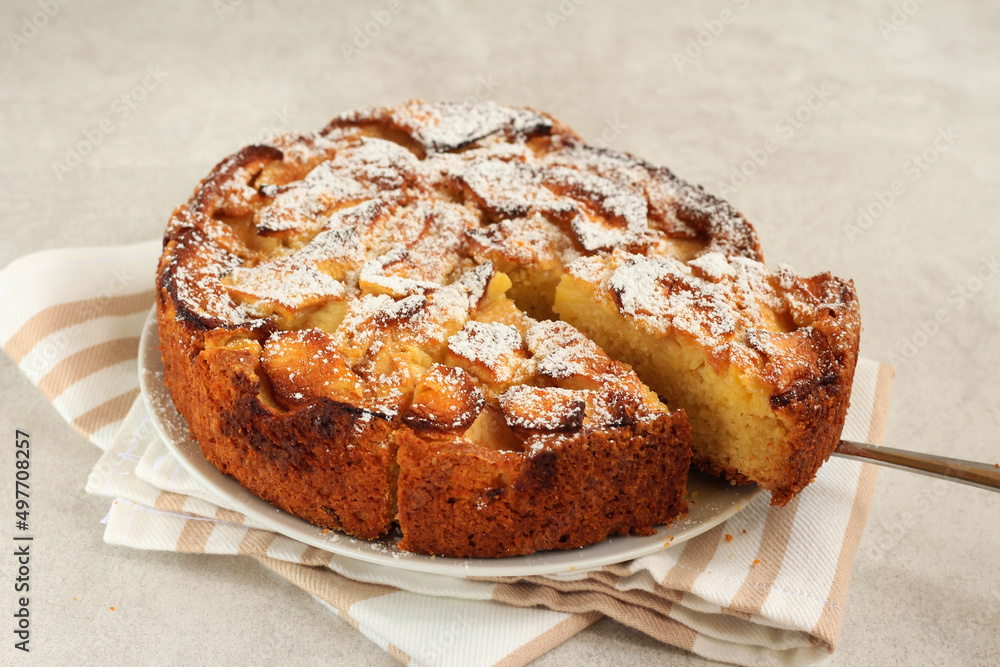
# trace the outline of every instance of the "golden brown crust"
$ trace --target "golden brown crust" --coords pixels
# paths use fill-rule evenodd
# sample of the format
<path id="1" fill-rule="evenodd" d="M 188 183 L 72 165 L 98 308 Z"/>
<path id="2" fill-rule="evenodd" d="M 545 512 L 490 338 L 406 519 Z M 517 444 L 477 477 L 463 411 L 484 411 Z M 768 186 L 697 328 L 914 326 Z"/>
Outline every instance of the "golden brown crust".
<path id="1" fill-rule="evenodd" d="M 392 433 L 398 425 L 395 414 L 386 415 L 364 406 L 377 403 L 378 396 L 351 394 L 351 371 L 324 347 L 329 336 L 316 329 L 284 335 L 265 322 L 253 322 L 245 326 L 205 326 L 216 322 L 191 308 L 178 310 L 176 293 L 169 291 L 169 265 L 161 264 L 161 287 L 158 291 L 159 328 L 166 381 L 178 410 L 184 415 L 206 458 L 224 473 L 235 476 L 246 489 L 289 512 L 324 527 L 335 528 L 369 540 L 385 534 L 396 522 L 395 494 L 398 470 Z M 301 363 L 307 359 L 323 361 L 319 368 Z M 293 385 L 290 377 L 303 370 L 297 384 Z"/>
<path id="2" fill-rule="evenodd" d="M 569 436 L 546 436 L 554 442 L 524 452 L 487 450 L 468 441 L 443 440 L 434 434 L 406 429 L 398 431 L 400 469 L 399 521 L 405 536 L 399 547 L 423 553 L 469 557 L 511 556 L 594 543 L 612 535 L 649 534 L 652 526 L 667 523 L 685 510 L 684 495 L 690 455 L 690 430 L 681 410 L 650 421 Z"/>
<path id="3" fill-rule="evenodd" d="M 286 411 L 267 400 L 259 364 L 259 345 L 247 336 L 245 349 L 204 349 L 207 332 L 197 324 L 178 317 L 167 294 L 158 291 L 158 322 L 166 381 L 175 404 L 188 423 L 207 459 L 223 473 L 233 475 L 246 489 L 289 512 L 324 527 L 339 529 L 369 540 L 387 533 L 395 518 L 395 479 L 397 470 L 391 420 L 323 397 Z"/>

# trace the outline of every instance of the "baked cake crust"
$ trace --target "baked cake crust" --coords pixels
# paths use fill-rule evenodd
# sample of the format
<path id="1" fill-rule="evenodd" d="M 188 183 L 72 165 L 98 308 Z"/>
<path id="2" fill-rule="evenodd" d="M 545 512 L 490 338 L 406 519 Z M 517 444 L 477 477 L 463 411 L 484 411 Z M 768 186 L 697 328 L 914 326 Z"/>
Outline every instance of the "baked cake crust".
<path id="1" fill-rule="evenodd" d="M 573 131 L 544 113 L 493 104 L 431 104 L 415 101 L 395 107 L 371 108 L 339 116 L 319 133 L 281 135 L 263 145 L 248 146 L 219 164 L 169 220 L 157 276 L 158 321 L 167 387 L 208 460 L 255 494 L 309 521 L 370 540 L 400 526 L 402 549 L 451 556 L 503 556 L 587 545 L 612 534 L 647 531 L 681 514 L 692 439 L 684 409 L 669 410 L 629 367 L 612 359 L 570 325 L 551 320 L 558 287 L 574 262 L 621 253 L 687 262 L 714 255 L 762 261 L 755 230 L 732 207 L 656 166 L 623 154 L 587 146 Z M 814 397 L 785 391 L 784 411 L 809 413 Z M 843 392 L 830 396 L 830 414 L 847 408 Z M 810 469 L 816 454 L 802 451 L 794 464 Z M 850 385 L 847 364 L 835 383 Z"/>
<path id="2" fill-rule="evenodd" d="M 624 425 L 537 442 L 538 447 L 525 453 L 486 449 L 473 443 L 405 429 L 398 434 L 400 474 L 399 520 L 405 534 L 399 548 L 424 553 L 447 554 L 456 556 L 517 555 L 594 543 L 616 534 L 653 534 L 652 526 L 669 523 L 685 509 L 684 492 L 690 455 L 690 435 L 687 421 L 676 412 L 670 417 L 650 422 Z M 441 530 L 442 517 L 447 517 L 448 529 Z"/>

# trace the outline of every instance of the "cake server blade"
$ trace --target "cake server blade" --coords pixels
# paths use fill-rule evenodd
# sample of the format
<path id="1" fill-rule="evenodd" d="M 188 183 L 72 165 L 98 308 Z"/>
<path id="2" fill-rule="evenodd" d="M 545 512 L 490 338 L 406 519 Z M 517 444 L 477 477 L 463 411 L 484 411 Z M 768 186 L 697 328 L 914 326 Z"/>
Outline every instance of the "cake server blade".
<path id="1" fill-rule="evenodd" d="M 962 483 L 984 489 L 1000 492 L 1000 465 L 963 460 L 845 440 L 841 440 L 833 453 L 834 456 L 895 468 Z"/>

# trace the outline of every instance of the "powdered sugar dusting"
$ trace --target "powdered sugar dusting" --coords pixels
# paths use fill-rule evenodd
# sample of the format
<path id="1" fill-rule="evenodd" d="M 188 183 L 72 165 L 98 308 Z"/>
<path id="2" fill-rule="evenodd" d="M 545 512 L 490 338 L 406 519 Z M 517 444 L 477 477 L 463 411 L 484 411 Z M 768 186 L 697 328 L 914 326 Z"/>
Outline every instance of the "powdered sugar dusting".
<path id="1" fill-rule="evenodd" d="M 641 194 L 625 186 L 602 177 L 581 170 L 562 167 L 554 167 L 545 171 L 545 181 L 551 187 L 571 193 L 622 222 L 627 232 L 638 233 L 647 229 L 647 203 Z"/>
<path id="2" fill-rule="evenodd" d="M 712 252 L 690 261 L 688 264 L 691 268 L 701 273 L 706 278 L 712 280 L 719 280 L 727 276 L 732 275 L 733 268 L 723 255 L 717 252 Z"/>
<path id="3" fill-rule="evenodd" d="M 412 131 L 414 137 L 429 150 L 440 151 L 456 150 L 484 137 L 506 130 L 520 134 L 546 133 L 551 127 L 551 121 L 540 115 L 528 110 L 502 106 L 491 101 L 480 102 L 430 104 L 418 102 L 406 104 L 394 111 L 392 118 L 399 125 Z"/>
<path id="4" fill-rule="evenodd" d="M 761 263 L 742 257 L 725 257 L 718 253 L 709 253 L 687 263 L 671 258 L 651 258 L 616 250 L 609 256 L 581 258 L 567 268 L 569 274 L 592 285 L 596 292 L 609 294 L 620 312 L 650 332 L 684 331 L 712 350 L 733 340 L 742 340 L 748 330 L 755 328 L 771 329 L 782 326 L 782 319 L 793 307 L 793 300 L 802 291 L 793 271 L 772 273 Z M 797 307 L 802 312 L 815 311 L 816 305 L 803 303 Z"/>
<path id="5" fill-rule="evenodd" d="M 567 379 L 576 376 L 593 376 L 595 368 L 590 362 L 601 357 L 597 346 L 569 324 L 559 321 L 542 321 L 532 326 L 527 333 L 527 345 L 534 357 L 538 374 L 547 377 L 558 380 Z"/>
<path id="6" fill-rule="evenodd" d="M 507 357 L 522 350 L 524 346 L 520 333 L 514 326 L 497 323 L 486 323 L 471 321 L 465 324 L 462 329 L 448 340 L 448 347 L 451 352 L 474 363 L 480 364 L 490 369 L 494 369 Z"/>
<path id="7" fill-rule="evenodd" d="M 435 283 L 386 274 L 386 268 L 405 259 L 408 253 L 405 247 L 397 245 L 381 256 L 368 261 L 361 267 L 360 276 L 360 282 L 363 288 L 370 291 L 383 291 L 398 297 L 415 293 L 422 293 L 429 289 L 433 289 L 440 286 Z"/>
<path id="8" fill-rule="evenodd" d="M 259 267 L 249 268 L 236 267 L 228 278 L 231 289 L 251 298 L 251 303 L 243 303 L 252 313 L 254 309 L 252 301 L 270 301 L 292 309 L 301 307 L 307 303 L 325 297 L 336 299 L 342 299 L 348 295 L 344 284 L 319 271 L 313 266 L 303 265 L 286 272 L 266 264 Z"/>
<path id="9" fill-rule="evenodd" d="M 384 192 L 398 190 L 405 186 L 408 181 L 413 178 L 418 164 L 417 158 L 407 149 L 394 142 L 377 138 L 365 137 L 360 144 L 353 145 L 338 153 L 333 162 L 333 166 L 356 180 L 374 185 Z"/>
<path id="10" fill-rule="evenodd" d="M 716 337 L 735 333 L 738 314 L 732 303 L 726 299 L 726 291 L 717 284 L 693 276 L 689 268 L 675 259 L 651 259 L 634 255 L 625 255 L 609 279 L 609 285 L 618 297 L 622 312 L 658 329 L 671 328 L 680 329 L 701 337 L 706 327 L 711 336 Z"/>
<path id="11" fill-rule="evenodd" d="M 510 388 L 498 396 L 498 401 L 508 425 L 518 428 L 549 431 L 564 431 L 580 429 L 585 418 L 587 403 L 586 398 L 590 392 L 560 388 L 544 388 L 521 385 Z"/>
<path id="12" fill-rule="evenodd" d="M 343 280 L 353 270 L 357 269 L 366 261 L 367 255 L 366 250 L 361 243 L 354 227 L 328 227 L 315 236 L 309 243 L 291 255 L 276 260 L 270 263 L 272 267 L 289 270 L 298 265 L 315 265 L 317 269 L 336 279 Z"/>
<path id="13" fill-rule="evenodd" d="M 317 166 L 301 181 L 282 187 L 276 187 L 263 191 L 273 193 L 274 199 L 270 205 L 260 211 L 257 227 L 263 232 L 278 232 L 301 229 L 315 222 L 320 215 L 339 202 L 371 197 L 372 189 L 345 174 L 340 173 L 333 162 L 329 161 Z"/>
<path id="14" fill-rule="evenodd" d="M 170 275 L 173 292 L 179 304 L 184 306 L 193 314 L 202 318 L 215 319 L 234 324 L 251 324 L 253 318 L 235 304 L 221 280 L 224 275 L 241 264 L 242 260 L 219 246 L 208 242 L 199 230 L 193 229 L 176 245 L 175 252 L 185 257 L 187 261 L 174 263 Z"/>
<path id="15" fill-rule="evenodd" d="M 566 268 L 566 272 L 571 275 L 582 280 L 595 284 L 600 285 L 608 274 L 607 266 L 601 257 L 582 257 L 569 264 Z"/>
<path id="16" fill-rule="evenodd" d="M 756 233 L 743 216 L 727 203 L 680 179 L 668 169 L 652 165 L 634 156 L 573 142 L 560 150 L 551 152 L 542 158 L 543 164 L 564 167 L 601 176 L 630 192 L 639 194 L 647 203 L 647 216 L 651 228 L 665 235 L 664 240 L 702 239 L 706 251 L 719 251 L 726 255 L 741 255 L 756 259 L 761 259 Z"/>
<path id="17" fill-rule="evenodd" d="M 662 179 L 672 203 L 685 197 L 678 180 L 628 156 L 591 149 L 564 138 L 539 154 L 525 142 L 553 132 L 552 121 L 532 111 L 488 103 L 440 104 L 413 102 L 394 108 L 364 110 L 342 116 L 321 134 L 280 136 L 272 142 L 289 164 L 316 164 L 301 180 L 252 187 L 254 163 L 227 162 L 220 166 L 229 179 L 218 185 L 220 194 L 254 213 L 257 234 L 287 240 L 241 270 L 271 263 L 269 270 L 239 271 L 230 283 L 261 299 L 266 286 L 289 276 L 274 299 L 292 309 L 319 294 L 333 296 L 337 288 L 319 274 L 341 283 L 348 294 L 365 291 L 399 297 L 425 292 L 454 280 L 468 263 L 465 257 L 544 267 L 553 274 L 578 257 L 624 248 L 634 252 L 658 250 L 661 242 L 655 221 L 663 217 L 649 184 Z M 249 316 L 219 297 L 201 303 L 209 316 L 236 322 Z M 215 220 L 215 228 L 205 226 L 213 242 L 236 250 L 239 243 Z M 404 132 L 424 148 L 424 153 L 393 135 L 379 136 L 373 126 Z M 297 299 L 291 292 L 305 289 L 309 298 Z M 705 270 L 719 268 L 704 261 Z M 297 263 L 311 267 L 299 272 Z"/>
<path id="18" fill-rule="evenodd" d="M 526 142 L 553 132 L 552 122 L 536 112 L 493 104 L 431 104 L 415 102 L 389 109 L 369 109 L 342 116 L 320 135 L 280 136 L 274 143 L 289 164 L 315 164 L 302 179 L 253 188 L 251 167 L 231 165 L 231 184 L 219 188 L 228 198 L 239 191 L 242 203 L 255 208 L 256 233 L 276 239 L 265 254 L 248 247 L 221 221 L 202 222 L 200 261 L 175 270 L 178 299 L 203 315 L 240 325 L 274 316 L 274 306 L 289 312 L 335 299 L 351 303 L 337 335 L 373 359 L 387 342 L 372 332 L 390 328 L 395 345 L 404 340 L 420 345 L 446 341 L 452 352 L 487 367 L 525 345 L 514 326 L 467 322 L 494 271 L 488 259 L 519 266 L 540 266 L 555 274 L 570 261 L 569 272 L 580 279 L 597 280 L 614 291 L 625 312 L 655 323 L 718 335 L 733 331 L 736 314 L 717 282 L 725 277 L 747 294 L 759 292 L 768 279 L 750 263 L 733 263 L 718 254 L 706 254 L 687 267 L 673 259 L 647 260 L 632 255 L 610 267 L 602 263 L 607 253 L 656 251 L 664 233 L 694 238 L 690 225 L 673 228 L 663 220 L 688 220 L 679 207 L 694 201 L 682 181 L 629 156 L 591 149 L 565 136 L 540 152 Z M 553 382 L 607 372 L 600 351 L 573 328 L 555 323 L 538 323 L 527 332 L 536 372 Z M 740 308 L 754 313 L 757 300 L 738 301 Z M 480 266 L 471 272 L 472 256 Z M 399 131 L 414 141 L 399 140 Z"/>

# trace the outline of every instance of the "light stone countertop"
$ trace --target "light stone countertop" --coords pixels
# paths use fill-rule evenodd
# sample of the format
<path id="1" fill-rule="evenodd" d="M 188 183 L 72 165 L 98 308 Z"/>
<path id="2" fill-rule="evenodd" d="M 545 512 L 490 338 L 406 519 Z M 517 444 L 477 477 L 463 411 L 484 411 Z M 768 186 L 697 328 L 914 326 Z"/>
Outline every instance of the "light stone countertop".
<path id="1" fill-rule="evenodd" d="M 418 97 L 433 100 L 487 98 L 546 109 L 590 139 L 646 157 L 732 201 L 757 228 L 769 263 L 785 262 L 808 274 L 826 270 L 855 281 L 863 308 L 863 355 L 898 365 L 886 435 L 891 446 L 992 462 L 1000 461 L 1000 226 L 1000 69 L 1000 12 L 994 2 L 838 2 L 833 10 L 792 2 L 733 1 L 614 4 L 573 0 L 507 3 L 416 2 L 405 0 L 359 49 L 351 42 L 389 3 L 270 3 L 233 0 L 125 3 L 24 0 L 0 8 L 0 129 L 0 266 L 30 251 L 70 245 L 106 245 L 158 238 L 171 211 L 218 160 L 269 129 L 318 129 L 338 111 Z M 100 453 L 70 428 L 6 357 L 1 355 L 0 431 L 6 441 L 16 427 L 31 431 L 35 532 L 32 654 L 14 651 L 10 631 L 12 558 L 4 556 L 0 664 L 239 664 L 262 663 L 396 664 L 387 654 L 299 590 L 246 559 L 144 552 L 103 544 L 101 524 L 109 500 L 84 494 L 85 477 Z M 1000 665 L 1000 495 L 884 469 L 855 563 L 840 646 L 829 664 Z M 705 663 L 605 619 L 539 659 L 539 665 Z M 101 139 L 79 165 L 64 170 L 68 150 L 89 135 Z M 12 499 L 6 480 L 0 500 L 3 552 L 10 543 Z M 13 447 L 0 446 L 0 471 L 13 470 Z"/>

